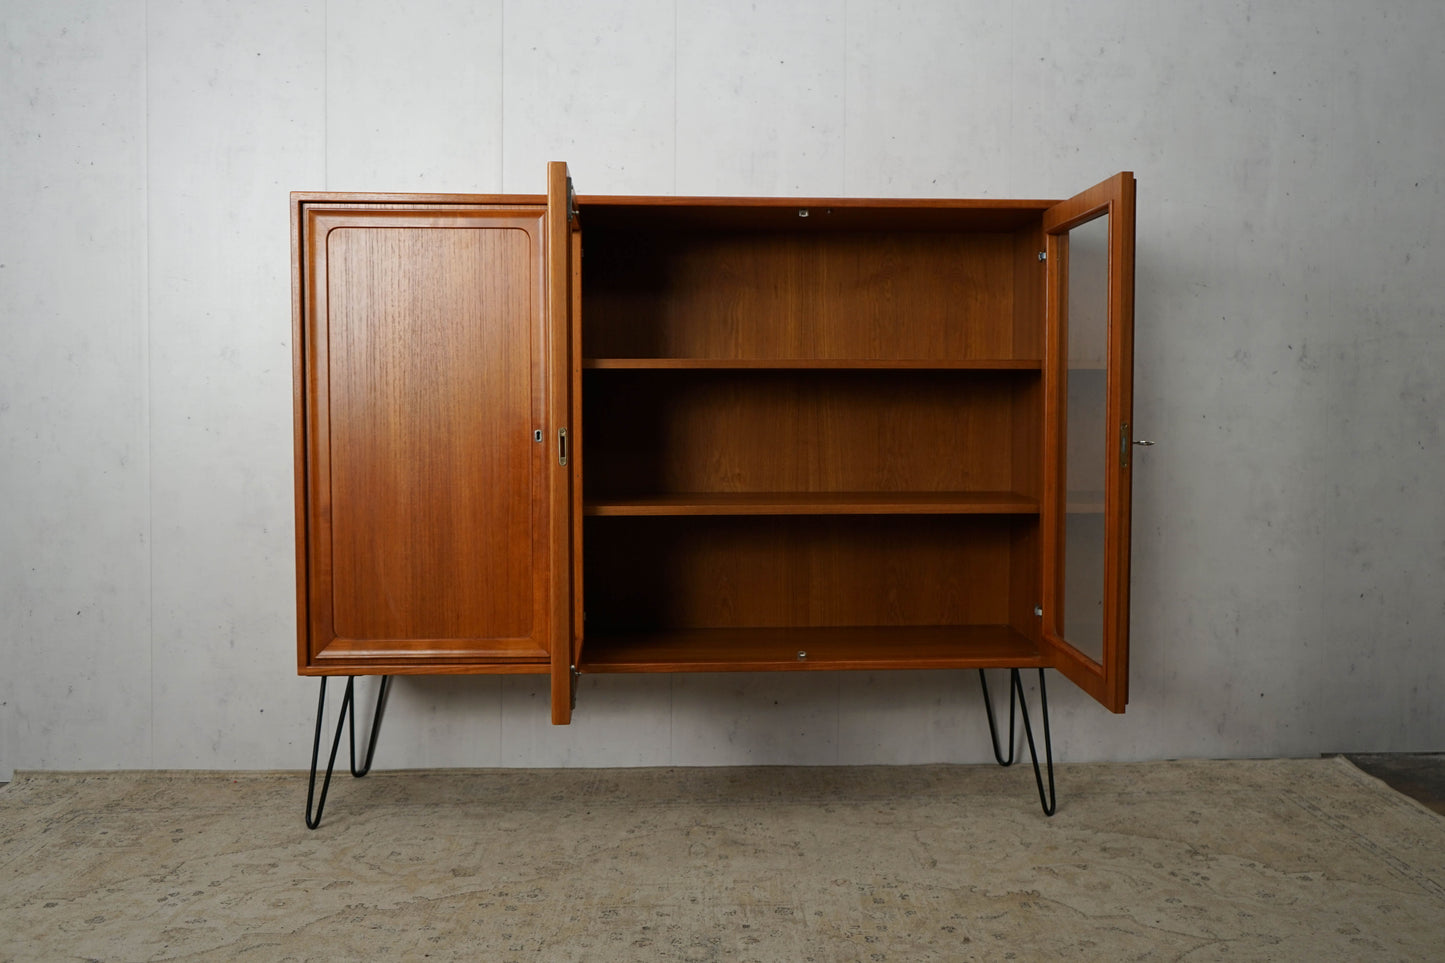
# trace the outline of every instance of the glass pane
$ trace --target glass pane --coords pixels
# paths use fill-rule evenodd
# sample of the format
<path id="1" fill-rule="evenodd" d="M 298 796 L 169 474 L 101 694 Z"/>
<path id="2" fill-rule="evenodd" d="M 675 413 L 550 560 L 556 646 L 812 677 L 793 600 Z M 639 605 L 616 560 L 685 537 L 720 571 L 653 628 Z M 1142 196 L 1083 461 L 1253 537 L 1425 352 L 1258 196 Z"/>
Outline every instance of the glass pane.
<path id="1" fill-rule="evenodd" d="M 1067 234 L 1066 401 L 1064 574 L 1063 609 L 1059 623 L 1064 639 L 1098 662 L 1102 660 L 1105 541 L 1104 494 L 1107 459 L 1113 451 L 1107 417 L 1108 278 L 1108 215 L 1101 216 L 1076 227 Z"/>

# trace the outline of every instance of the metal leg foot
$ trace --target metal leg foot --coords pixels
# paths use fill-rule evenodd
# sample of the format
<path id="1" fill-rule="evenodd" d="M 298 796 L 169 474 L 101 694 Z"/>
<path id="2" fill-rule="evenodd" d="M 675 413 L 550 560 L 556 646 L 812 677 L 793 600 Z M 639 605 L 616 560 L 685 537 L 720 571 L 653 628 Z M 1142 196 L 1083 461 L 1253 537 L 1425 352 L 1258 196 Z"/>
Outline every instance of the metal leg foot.
<path id="1" fill-rule="evenodd" d="M 1041 768 L 1029 712 L 1019 669 L 1010 669 L 1010 697 L 1008 753 L 1006 758 L 999 745 L 997 725 L 984 671 L 979 669 L 979 674 L 994 755 L 999 765 L 1010 766 L 1015 760 L 1015 726 L 1016 708 L 1022 717 L 1025 736 L 1030 754 L 1042 809 L 1046 817 L 1055 814 L 1057 804 L 1051 743 L 1051 735 L 1044 670 L 1039 668 L 1039 694 L 1045 756 L 1045 765 Z M 1047 793 L 1045 792 L 1043 769 L 1047 771 Z"/>
<path id="2" fill-rule="evenodd" d="M 334 737 L 319 797 L 315 796 L 327 681 L 326 677 L 321 678 L 307 798 L 305 820 L 307 828 L 313 830 L 319 827 L 344 727 L 349 729 L 349 768 L 354 777 L 363 777 L 370 771 L 389 688 L 390 677 L 383 676 L 365 758 L 361 769 L 357 767 L 355 743 L 355 677 L 348 677 Z"/>
<path id="3" fill-rule="evenodd" d="M 1042 809 L 1046 816 L 1052 816 L 1056 810 L 1056 798 L 1049 718 L 1044 673 L 1044 669 L 1039 669 L 1039 690 L 1048 783 L 1048 793 L 1046 797 L 1028 709 L 1019 672 L 1016 668 L 1013 672 L 1012 682 L 1018 696 L 1026 738 L 1029 748 Z"/>
<path id="4" fill-rule="evenodd" d="M 979 675 L 994 756 L 999 765 L 1006 767 L 1011 766 L 1015 760 L 1015 694 L 1011 676 L 1009 688 L 1010 699 L 1008 749 L 1007 760 L 999 747 L 997 727 L 991 698 L 984 669 L 979 669 Z M 1013 670 L 1015 676 L 1018 670 Z"/>
<path id="5" fill-rule="evenodd" d="M 352 701 L 349 725 L 352 742 L 350 760 L 351 772 L 354 777 L 360 778 L 368 774 L 371 768 L 391 680 L 391 676 L 382 676 L 365 757 L 363 766 L 359 771 L 356 766 L 355 739 L 356 728 L 355 719 L 355 700 Z"/>

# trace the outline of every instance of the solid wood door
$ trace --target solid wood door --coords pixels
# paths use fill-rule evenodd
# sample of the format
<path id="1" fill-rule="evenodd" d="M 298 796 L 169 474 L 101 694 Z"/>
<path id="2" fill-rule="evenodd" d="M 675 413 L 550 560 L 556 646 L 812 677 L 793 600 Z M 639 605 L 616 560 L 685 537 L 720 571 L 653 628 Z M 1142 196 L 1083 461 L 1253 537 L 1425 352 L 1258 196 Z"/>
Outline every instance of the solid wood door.
<path id="1" fill-rule="evenodd" d="M 1043 638 L 1050 660 L 1060 671 L 1112 711 L 1123 712 L 1128 695 L 1128 655 L 1135 198 L 1135 178 L 1126 171 L 1051 209 L 1044 214 L 1048 289 L 1046 316 L 1044 501 L 1041 507 L 1044 542 Z"/>
<path id="2" fill-rule="evenodd" d="M 540 206 L 300 203 L 298 485 L 302 597 L 300 671 L 306 674 L 384 672 L 546 671 L 555 628 L 550 489 L 554 483 L 544 258 L 545 210 Z"/>
<path id="3" fill-rule="evenodd" d="M 550 654 L 550 699 L 552 724 L 569 724 L 575 695 L 576 672 L 581 646 L 581 534 L 580 407 L 581 403 L 580 330 L 580 239 L 571 180 L 565 162 L 549 162 L 545 241 L 548 345 L 548 363 L 557 376 L 549 380 L 549 410 L 552 414 L 549 438 L 552 473 L 548 492 L 550 520 L 551 567 L 550 580 L 555 604 Z"/>

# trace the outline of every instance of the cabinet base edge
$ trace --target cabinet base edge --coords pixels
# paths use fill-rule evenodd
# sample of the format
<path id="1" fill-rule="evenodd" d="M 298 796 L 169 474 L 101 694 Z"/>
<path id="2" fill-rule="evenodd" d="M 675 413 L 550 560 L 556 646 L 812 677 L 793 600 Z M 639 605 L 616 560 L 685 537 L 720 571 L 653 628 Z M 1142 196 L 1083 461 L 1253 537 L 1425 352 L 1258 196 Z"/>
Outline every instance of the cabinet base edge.
<path id="1" fill-rule="evenodd" d="M 303 666 L 298 666 L 298 675 L 304 677 L 383 675 L 443 675 L 476 674 L 547 674 L 551 671 L 549 662 L 465 663 L 368 662 Z"/>

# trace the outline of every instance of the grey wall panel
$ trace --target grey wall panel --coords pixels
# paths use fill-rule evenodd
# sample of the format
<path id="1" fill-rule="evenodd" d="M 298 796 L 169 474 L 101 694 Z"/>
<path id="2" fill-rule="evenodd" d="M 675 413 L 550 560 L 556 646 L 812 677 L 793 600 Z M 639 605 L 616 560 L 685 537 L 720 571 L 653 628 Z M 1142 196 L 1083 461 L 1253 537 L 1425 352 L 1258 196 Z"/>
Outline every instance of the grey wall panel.
<path id="1" fill-rule="evenodd" d="M 580 192 L 1018 196 L 1065 196 L 1126 167 L 1139 175 L 1135 434 L 1160 442 L 1135 463 L 1132 706 L 1115 718 L 1059 681 L 1050 692 L 1060 758 L 1093 759 L 1438 749 L 1445 740 L 1439 627 L 1445 614 L 1445 455 L 1438 412 L 1445 409 L 1445 284 L 1435 235 L 1445 216 L 1442 182 L 1445 7 L 1427 0 L 1299 5 L 1125 0 L 891 4 L 875 0 L 739 5 L 653 0 L 602 4 L 321 1 L 227 5 L 155 0 L 148 4 L 10 4 L 3 20 L 3 158 L 0 299 L 5 327 L 0 409 L 5 657 L 15 671 L 0 675 L 0 767 L 304 765 L 317 683 L 295 677 L 287 191 L 297 189 L 541 191 L 545 160 L 569 160 Z M 592 765 L 987 760 L 983 710 L 969 674 L 585 679 L 573 728 L 547 726 L 545 685 L 528 678 L 399 681 L 377 765 Z"/>
<path id="2" fill-rule="evenodd" d="M 291 475 L 292 455 L 290 287 L 287 191 L 297 185 L 317 186 L 323 174 L 324 21 L 321 9 L 278 0 L 247 6 L 156 0 L 149 3 L 150 350 L 153 382 L 152 459 L 155 687 L 153 701 L 155 764 L 162 767 L 294 765 L 308 748 L 313 697 L 277 684 L 276 664 L 295 664 L 294 554 Z"/>
<path id="3" fill-rule="evenodd" d="M 148 435 L 146 148 L 144 4 L 59 2 L 8 6 L 0 22 L 0 264 L 0 691 L 0 781 L 14 768 L 94 768 L 150 766 L 151 657 L 150 482 Z"/>

